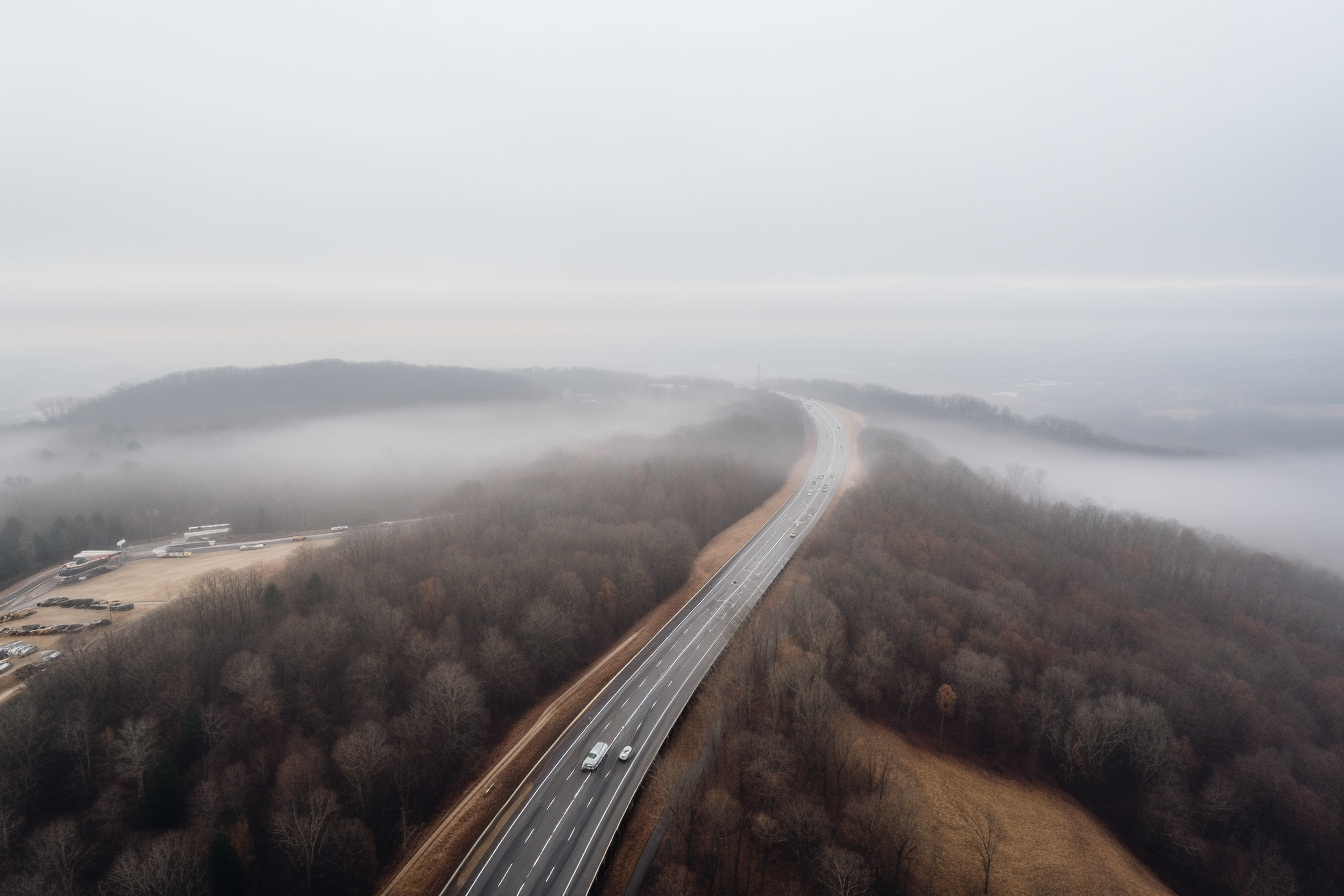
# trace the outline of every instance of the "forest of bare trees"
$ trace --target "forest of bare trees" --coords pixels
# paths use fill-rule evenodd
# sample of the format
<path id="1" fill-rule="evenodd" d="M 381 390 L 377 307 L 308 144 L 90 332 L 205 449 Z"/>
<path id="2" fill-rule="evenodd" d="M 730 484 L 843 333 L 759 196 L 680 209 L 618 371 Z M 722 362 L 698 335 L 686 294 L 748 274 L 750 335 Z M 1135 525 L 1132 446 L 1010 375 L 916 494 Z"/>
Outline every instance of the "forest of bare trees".
<path id="1" fill-rule="evenodd" d="M 806 545 L 800 581 L 781 603 L 745 626 L 718 669 L 707 699 L 714 707 L 704 766 L 661 768 L 661 785 L 677 811 L 648 888 L 653 892 L 752 893 L 784 891 L 846 894 L 924 892 L 917 870 L 932 846 L 921 833 L 919 788 L 864 756 L 832 721 L 852 711 L 1010 774 L 1056 781 L 1089 807 L 1178 891 L 1185 894 L 1336 894 L 1344 891 L 1344 583 L 1330 573 L 1252 551 L 1173 523 L 1086 505 L 1026 501 L 988 471 L 977 475 L 955 460 L 931 462 L 894 434 L 868 430 L 860 442 L 869 479 L 846 495 Z M 965 861 L 981 869 L 983 889 L 990 893 L 1001 828 L 990 806 L 965 817 Z"/>
<path id="2" fill-rule="evenodd" d="M 558 452 L 490 483 L 468 482 L 446 500 L 450 516 L 415 527 L 352 532 L 333 549 L 300 552 L 273 578 L 254 573 L 207 574 L 178 600 L 111 636 L 65 644 L 68 655 L 0 709 L 0 888 L 3 894 L 362 893 L 475 770 L 489 746 L 534 702 L 596 657 L 618 634 L 684 582 L 699 546 L 775 492 L 802 449 L 802 418 L 789 402 L 764 396 L 730 416 L 655 439 L 627 437 L 585 456 Z"/>

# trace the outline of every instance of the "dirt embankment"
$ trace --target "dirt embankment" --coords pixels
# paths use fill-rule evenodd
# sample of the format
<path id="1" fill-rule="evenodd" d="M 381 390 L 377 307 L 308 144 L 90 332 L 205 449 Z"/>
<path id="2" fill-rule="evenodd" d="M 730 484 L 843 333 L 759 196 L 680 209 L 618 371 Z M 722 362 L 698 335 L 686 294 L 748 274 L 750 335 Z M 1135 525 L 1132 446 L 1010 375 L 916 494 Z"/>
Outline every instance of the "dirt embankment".
<path id="1" fill-rule="evenodd" d="M 489 768 L 456 797 L 405 861 L 379 890 L 385 896 L 428 896 L 439 893 L 480 834 L 544 752 L 602 688 L 635 655 L 774 514 L 803 481 L 816 449 L 815 432 L 809 430 L 802 456 L 789 475 L 785 485 L 757 509 L 714 538 L 698 555 L 686 584 L 637 623 L 615 647 L 584 670 L 578 677 L 532 709 L 492 751 Z"/>

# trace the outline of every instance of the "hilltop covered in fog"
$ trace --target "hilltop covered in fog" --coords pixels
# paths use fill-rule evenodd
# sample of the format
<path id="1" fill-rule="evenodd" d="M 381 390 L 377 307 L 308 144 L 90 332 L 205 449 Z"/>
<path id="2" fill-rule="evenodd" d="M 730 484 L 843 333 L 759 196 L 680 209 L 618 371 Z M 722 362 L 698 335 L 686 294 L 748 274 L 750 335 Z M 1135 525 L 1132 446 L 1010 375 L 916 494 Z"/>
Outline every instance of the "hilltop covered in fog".
<path id="1" fill-rule="evenodd" d="M 836 403 L 865 414 L 892 414 L 967 424 L 981 428 L 1095 449 L 1163 455 L 1183 453 L 1169 449 L 1135 443 L 1096 431 L 1077 421 L 1050 415 L 1028 418 L 970 395 L 923 395 L 904 392 L 875 384 L 858 385 L 830 380 L 803 380 L 789 379 L 775 381 L 778 388 Z"/>
<path id="2" fill-rule="evenodd" d="M 72 426 L 101 425 L 182 432 L 266 425 L 297 419 L 355 413 L 410 405 L 534 399 L 544 397 L 548 390 L 537 382 L 513 373 L 456 367 L 420 366 L 394 362 L 354 363 L 337 360 L 319 360 L 302 363 L 251 368 L 225 367 L 176 372 L 144 383 L 119 385 L 101 396 L 77 403 L 55 417 L 56 422 Z"/>

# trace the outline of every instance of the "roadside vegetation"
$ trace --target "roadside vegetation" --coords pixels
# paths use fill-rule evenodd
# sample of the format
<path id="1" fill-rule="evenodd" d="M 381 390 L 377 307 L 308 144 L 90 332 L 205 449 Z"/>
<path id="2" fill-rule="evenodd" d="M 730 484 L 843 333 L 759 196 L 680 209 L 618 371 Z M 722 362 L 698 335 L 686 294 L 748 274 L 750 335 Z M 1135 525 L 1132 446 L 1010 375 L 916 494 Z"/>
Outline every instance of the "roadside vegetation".
<path id="1" fill-rule="evenodd" d="M 1060 881 L 1009 887 L 1000 877 L 1012 842 L 1001 808 L 978 792 L 962 795 L 969 808 L 953 827 L 931 824 L 928 797 L 917 780 L 855 735 L 854 715 L 1023 780 L 1054 782 L 1087 806 L 1176 891 L 1187 894 L 1339 894 L 1344 880 L 1344 584 L 1335 575 L 1246 549 L 1168 521 L 1020 496 L 1009 481 L 923 456 L 896 434 L 868 430 L 860 440 L 868 479 L 846 494 L 806 546 L 795 587 L 741 632 L 715 674 L 705 748 L 698 761 L 660 769 L 654 784 L 670 806 L 670 825 L 646 893 L 952 893 L 948 857 L 975 871 L 975 892 L 1050 892 Z M 1117 883 L 1098 872 L 1094 893 Z"/>
<path id="2" fill-rule="evenodd" d="M 181 598 L 121 633 L 66 645 L 68 655 L 0 710 L 0 894 L 363 893 L 474 772 L 491 744 L 534 703 L 598 655 L 631 623 L 683 584 L 699 547 L 777 490 L 803 446 L 803 420 L 791 402 L 761 394 L 722 419 L 657 438 L 625 437 L 580 454 L 557 451 L 487 482 L 467 482 L 442 499 L 445 517 L 403 529 L 375 528 L 350 533 L 333 549 L 299 552 L 274 579 L 251 573 L 209 575 Z"/>

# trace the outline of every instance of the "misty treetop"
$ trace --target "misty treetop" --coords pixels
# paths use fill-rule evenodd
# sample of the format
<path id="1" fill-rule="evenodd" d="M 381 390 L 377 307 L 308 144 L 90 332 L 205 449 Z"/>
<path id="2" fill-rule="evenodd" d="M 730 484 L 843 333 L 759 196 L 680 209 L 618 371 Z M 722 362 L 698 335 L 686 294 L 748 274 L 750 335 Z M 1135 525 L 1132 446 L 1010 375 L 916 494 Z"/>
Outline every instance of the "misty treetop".
<path id="1" fill-rule="evenodd" d="M 301 551 L 272 579 L 255 572 L 203 576 L 176 602 L 105 638 L 64 643 L 68 655 L 0 709 L 0 893 L 108 893 L 365 893 L 449 796 L 468 782 L 497 738 L 534 702 L 604 651 L 622 631 L 684 582 L 700 544 L 774 493 L 803 447 L 803 419 L 795 405 L 763 395 L 724 419 L 659 438 L 625 438 L 590 455 L 556 452 L 518 471 L 461 486 L 446 501 L 447 516 L 402 529 L 377 527 L 351 532 L 333 549 Z"/>

